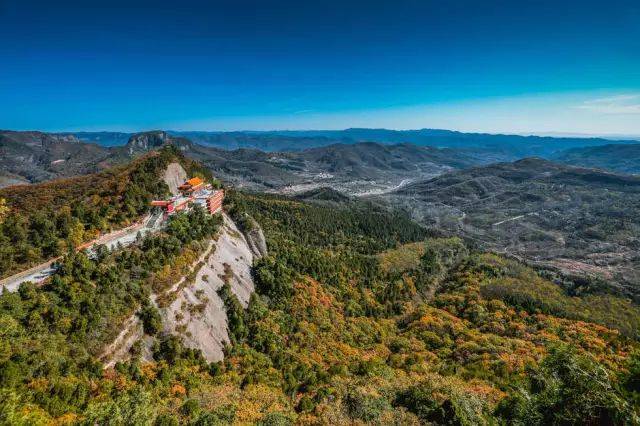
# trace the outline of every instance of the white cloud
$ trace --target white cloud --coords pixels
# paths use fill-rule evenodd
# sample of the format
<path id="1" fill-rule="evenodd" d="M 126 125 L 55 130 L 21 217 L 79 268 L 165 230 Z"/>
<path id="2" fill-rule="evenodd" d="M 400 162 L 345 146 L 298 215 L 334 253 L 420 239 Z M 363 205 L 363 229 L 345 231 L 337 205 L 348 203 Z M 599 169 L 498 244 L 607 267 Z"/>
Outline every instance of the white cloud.
<path id="1" fill-rule="evenodd" d="M 596 112 L 607 114 L 640 114 L 640 94 L 622 94 L 619 95 L 602 98 L 587 100 L 576 107 L 581 109 Z"/>

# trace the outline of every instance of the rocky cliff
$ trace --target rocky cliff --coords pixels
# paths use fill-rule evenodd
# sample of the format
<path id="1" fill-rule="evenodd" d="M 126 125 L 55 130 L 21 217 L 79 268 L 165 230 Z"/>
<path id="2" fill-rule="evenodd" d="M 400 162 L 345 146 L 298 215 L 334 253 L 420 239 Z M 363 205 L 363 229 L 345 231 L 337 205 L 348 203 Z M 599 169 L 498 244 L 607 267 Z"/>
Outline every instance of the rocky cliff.
<path id="1" fill-rule="evenodd" d="M 178 187 L 184 183 L 188 178 L 187 174 L 183 167 L 179 163 L 171 163 L 168 165 L 163 177 L 164 182 L 168 185 L 171 194 L 176 195 L 178 194 Z"/>
<path id="2" fill-rule="evenodd" d="M 171 144 L 179 148 L 180 150 L 185 151 L 192 147 L 192 142 L 182 137 L 173 137 L 164 131 L 149 131 L 135 134 L 130 138 L 125 147 L 128 155 L 134 155 L 146 152 L 150 150 L 156 149 L 168 144 Z"/>
<path id="3" fill-rule="evenodd" d="M 250 297 L 254 290 L 254 285 L 251 272 L 254 257 L 248 241 L 235 224 L 227 215 L 223 214 L 223 223 L 215 240 L 211 240 L 207 249 L 198 260 L 194 263 L 192 273 L 178 281 L 162 296 L 155 294 L 151 296 L 151 302 L 157 306 L 160 299 L 171 301 L 159 307 L 163 325 L 163 333 L 178 335 L 187 347 L 201 350 L 207 362 L 223 360 L 223 348 L 229 341 L 226 311 L 223 302 L 217 292 L 225 283 L 229 284 L 232 291 L 243 306 L 247 307 Z M 113 342 L 104 349 L 101 359 L 107 367 L 129 358 L 131 349 L 136 342 L 141 342 L 142 358 L 150 360 L 153 338 L 144 335 L 141 322 L 135 313 L 123 325 L 122 330 Z"/>
<path id="4" fill-rule="evenodd" d="M 268 255 L 267 245 L 264 234 L 262 229 L 258 223 L 254 218 L 245 213 L 244 213 L 238 222 L 238 225 L 244 236 L 251 251 L 255 258 L 261 258 Z"/>
<path id="5" fill-rule="evenodd" d="M 243 306 L 247 306 L 254 287 L 251 271 L 254 256 L 246 239 L 231 219 L 225 213 L 224 222 L 217 240 L 193 280 L 178 290 L 172 303 L 167 307 L 161 310 L 165 332 L 179 335 L 186 346 L 201 350 L 207 361 L 220 361 L 223 357 L 223 348 L 229 341 L 226 311 L 223 303 L 217 292 L 225 283 L 229 283 L 231 289 Z"/>

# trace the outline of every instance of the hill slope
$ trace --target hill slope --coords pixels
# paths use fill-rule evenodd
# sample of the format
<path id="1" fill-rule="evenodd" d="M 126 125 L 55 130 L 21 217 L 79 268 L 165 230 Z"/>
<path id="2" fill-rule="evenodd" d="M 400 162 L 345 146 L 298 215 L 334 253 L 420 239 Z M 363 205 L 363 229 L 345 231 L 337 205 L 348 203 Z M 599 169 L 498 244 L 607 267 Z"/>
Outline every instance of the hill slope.
<path id="1" fill-rule="evenodd" d="M 168 147 L 162 150 L 150 153 L 137 159 L 130 163 L 111 168 L 98 173 L 30 185 L 19 185 L 0 189 L 0 198 L 5 200 L 10 212 L 0 226 L 0 277 L 63 254 L 68 250 L 96 237 L 100 233 L 127 225 L 140 218 L 149 211 L 151 199 L 163 197 L 169 193 L 169 189 L 162 179 L 168 164 L 178 161 L 191 174 L 197 173 L 203 176 L 210 176 L 209 172 L 183 156 L 174 148 Z"/>
<path id="2" fill-rule="evenodd" d="M 82 253 L 70 253 L 49 283 L 41 287 L 25 284 L 16 293 L 0 293 L 0 413 L 8 424 L 391 424 L 414 425 L 434 423 L 479 424 L 632 424 L 637 421 L 639 346 L 635 338 L 640 325 L 640 309 L 624 298 L 598 294 L 574 297 L 516 261 L 472 251 L 458 238 L 431 238 L 429 232 L 403 214 L 351 199 L 347 205 L 309 204 L 286 197 L 229 192 L 225 208 L 238 227 L 234 227 L 198 210 L 174 216 L 164 230 L 127 247 L 89 257 Z M 164 154 L 189 164 L 176 149 L 164 147 L 158 155 L 142 156 L 130 166 L 159 182 L 155 164 Z M 254 262 L 240 233 L 254 234 L 262 226 L 270 253 Z M 126 173 L 113 173 L 118 191 L 131 192 L 138 181 Z M 105 192 L 104 211 L 123 210 L 121 192 Z M 68 185 L 60 197 L 76 203 L 85 199 L 72 192 L 81 185 Z M 333 193 L 309 194 L 340 201 Z M 255 293 L 246 284 L 253 278 Z"/>
<path id="3" fill-rule="evenodd" d="M 18 183 L 35 183 L 63 177 L 70 177 L 97 172 L 119 164 L 126 164 L 133 158 L 168 145 L 172 145 L 183 151 L 192 146 L 191 142 L 183 138 L 170 136 L 165 131 L 152 131 L 133 134 L 129 136 L 126 144 L 122 146 L 104 146 L 93 143 L 88 143 L 71 134 L 60 134 L 37 132 L 0 131 L 0 187 Z M 87 134 L 81 133 L 82 137 L 87 138 Z M 95 137 L 103 137 L 102 133 Z M 120 137 L 126 134 L 116 134 Z"/>
<path id="4" fill-rule="evenodd" d="M 611 144 L 595 147 L 574 148 L 560 153 L 552 157 L 555 161 L 578 166 L 596 168 L 608 170 L 620 173 L 635 174 L 640 174 L 640 144 Z"/>
<path id="5" fill-rule="evenodd" d="M 512 163 L 504 163 L 450 173 L 406 186 L 385 197 L 386 201 L 405 208 L 417 219 L 429 226 L 465 236 L 484 248 L 516 256 L 538 265 L 559 270 L 574 276 L 595 278 L 600 283 L 596 286 L 611 286 L 626 294 L 640 297 L 640 261 L 636 248 L 640 242 L 640 178 L 614 174 L 596 170 L 571 167 L 539 159 L 526 159 Z"/>
<path id="6" fill-rule="evenodd" d="M 74 136 L 70 135 L 59 135 L 37 132 L 24 132 L 0 131 L 0 175 L 13 175 L 18 176 L 20 180 L 32 182 L 44 181 L 58 177 L 68 177 L 97 171 L 106 167 L 108 165 L 103 163 L 110 155 L 108 150 L 97 145 L 83 143 Z"/>

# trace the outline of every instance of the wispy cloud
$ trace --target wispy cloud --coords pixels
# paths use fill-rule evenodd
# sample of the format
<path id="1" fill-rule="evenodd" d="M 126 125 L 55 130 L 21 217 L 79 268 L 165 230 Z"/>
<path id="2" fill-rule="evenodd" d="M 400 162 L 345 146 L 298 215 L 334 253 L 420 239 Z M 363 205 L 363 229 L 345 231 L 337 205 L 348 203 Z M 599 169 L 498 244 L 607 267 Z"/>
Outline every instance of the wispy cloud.
<path id="1" fill-rule="evenodd" d="M 602 98 L 587 100 L 577 106 L 577 108 L 607 114 L 640 114 L 640 94 L 632 93 L 634 94 L 624 94 Z"/>

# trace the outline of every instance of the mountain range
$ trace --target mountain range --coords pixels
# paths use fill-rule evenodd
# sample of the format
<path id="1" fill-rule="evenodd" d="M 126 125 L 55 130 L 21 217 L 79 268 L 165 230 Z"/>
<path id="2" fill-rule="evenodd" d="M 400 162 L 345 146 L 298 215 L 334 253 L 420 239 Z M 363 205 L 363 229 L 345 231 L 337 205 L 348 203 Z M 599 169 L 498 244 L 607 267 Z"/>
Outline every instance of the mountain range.
<path id="1" fill-rule="evenodd" d="M 363 142 L 375 142 L 387 144 L 409 143 L 420 146 L 429 146 L 443 148 L 467 149 L 480 155 L 486 156 L 493 155 L 495 160 L 513 160 L 530 156 L 549 157 L 567 149 L 612 144 L 638 144 L 638 139 L 615 140 L 598 137 L 567 137 L 533 136 L 469 133 L 437 129 L 399 130 L 352 128 L 343 130 L 262 131 L 209 132 L 205 131 L 166 131 L 171 135 L 184 137 L 198 144 L 229 150 L 244 148 L 256 149 L 269 152 L 274 151 L 295 151 L 339 143 L 348 144 Z M 107 146 L 124 145 L 133 134 L 117 132 L 76 132 L 75 136 L 84 141 Z"/>
<path id="2" fill-rule="evenodd" d="M 255 189 L 280 190 L 289 187 L 293 193 L 299 185 L 306 189 L 317 186 L 321 183 L 341 186 L 348 192 L 371 190 L 385 190 L 398 185 L 405 179 L 433 176 L 450 169 L 467 167 L 479 163 L 478 159 L 456 150 L 417 146 L 408 144 L 384 145 L 376 143 L 338 144 L 289 152 L 269 152 L 244 148 L 229 150 L 198 144 L 182 136 L 175 136 L 163 131 L 152 131 L 132 135 L 126 144 L 121 146 L 104 146 L 80 141 L 75 135 L 61 135 L 36 132 L 0 132 L 0 151 L 3 155 L 2 166 L 7 184 L 19 182 L 37 182 L 49 179 L 93 172 L 129 159 L 168 144 L 176 146 L 187 155 L 202 162 L 215 171 L 221 179 L 237 186 Z"/>
<path id="3" fill-rule="evenodd" d="M 347 196 L 367 197 L 375 202 L 406 210 L 415 219 L 427 227 L 454 235 L 461 235 L 480 247 L 513 256 L 566 277 L 573 276 L 570 286 L 587 277 L 591 289 L 599 281 L 606 281 L 610 290 L 636 298 L 640 297 L 640 280 L 636 250 L 639 244 L 640 178 L 587 168 L 579 168 L 548 160 L 531 158 L 509 162 L 494 163 L 495 156 L 484 156 L 469 148 L 438 148 L 405 143 L 393 144 L 388 142 L 396 132 L 388 133 L 386 143 L 370 142 L 342 143 L 285 152 L 270 152 L 246 148 L 227 150 L 194 142 L 188 138 L 163 131 L 152 131 L 132 135 L 125 145 L 108 147 L 80 141 L 75 135 L 61 135 L 36 132 L 0 132 L 1 164 L 6 184 L 41 181 L 103 170 L 167 145 L 175 146 L 186 156 L 203 164 L 223 182 L 240 189 L 293 195 L 313 192 L 315 201 L 328 194 L 321 188 L 329 188 Z M 552 155 L 557 161 L 633 172 L 639 144 L 611 144 L 602 146 L 574 148 Z M 331 134 L 304 133 L 304 138 L 336 136 Z M 371 136 L 375 131 L 359 133 L 353 130 L 356 135 Z"/>
<path id="4" fill-rule="evenodd" d="M 380 129 L 348 129 L 340 131 L 224 132 L 185 132 L 157 131 L 134 134 L 118 132 L 84 132 L 61 134 L 30 132 L 0 131 L 1 174 L 0 185 L 39 181 L 95 171 L 142 153 L 148 149 L 169 142 L 177 145 L 199 159 L 219 169 L 222 178 L 239 185 L 257 189 L 270 189 L 291 186 L 291 191 L 310 189 L 305 184 L 314 187 L 327 176 L 339 174 L 352 180 L 365 181 L 379 180 L 381 184 L 365 188 L 359 192 L 387 190 L 410 178 L 415 179 L 436 174 L 446 170 L 537 156 L 560 162 L 599 168 L 625 173 L 637 173 L 638 141 L 617 141 L 614 145 L 607 139 L 532 137 L 501 135 L 470 134 L 439 130 L 396 131 Z M 357 192 L 347 186 L 342 189 L 348 192 Z M 393 146 L 386 151 L 381 145 Z M 413 169 L 416 175 L 407 177 Z"/>
<path id="5" fill-rule="evenodd" d="M 563 164 L 540 158 L 485 164 L 466 150 L 371 142 L 336 144 L 289 152 L 269 152 L 244 148 L 230 151 L 203 145 L 162 130 L 131 135 L 125 145 L 108 147 L 84 143 L 72 135 L 2 132 L 3 160 L 14 176 L 46 182 L 0 188 L 0 338 L 0 424 L 143 424 L 147 425 L 438 424 L 481 425 L 508 424 L 637 424 L 640 420 L 640 306 L 637 251 L 640 246 L 640 177 Z M 215 187 L 224 186 L 224 211 L 213 215 L 198 207 L 165 215 L 149 201 L 168 198 L 186 176 L 196 176 Z M 103 237 L 123 239 L 127 242 L 105 245 Z M 37 282 L 22 279 L 35 269 Z"/>
<path id="6" fill-rule="evenodd" d="M 596 168 L 629 174 L 640 174 L 640 143 L 636 144 L 612 144 L 590 147 L 573 148 L 559 153 L 552 157 L 553 160 L 565 163 L 587 167 Z"/>

